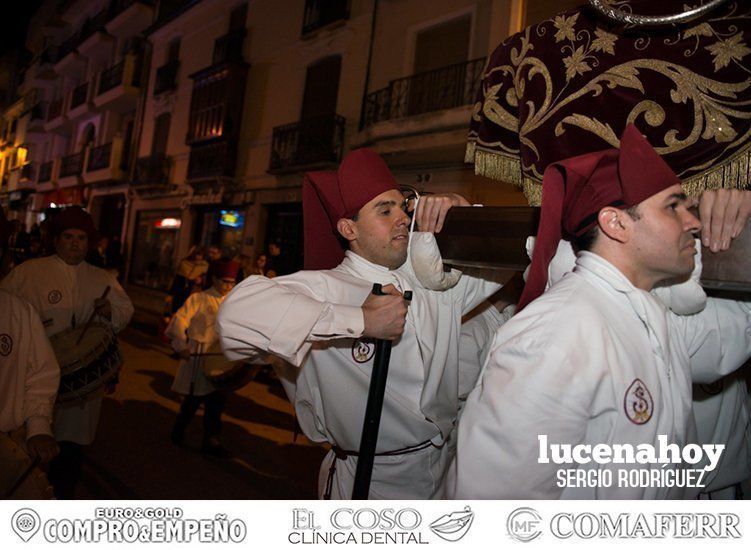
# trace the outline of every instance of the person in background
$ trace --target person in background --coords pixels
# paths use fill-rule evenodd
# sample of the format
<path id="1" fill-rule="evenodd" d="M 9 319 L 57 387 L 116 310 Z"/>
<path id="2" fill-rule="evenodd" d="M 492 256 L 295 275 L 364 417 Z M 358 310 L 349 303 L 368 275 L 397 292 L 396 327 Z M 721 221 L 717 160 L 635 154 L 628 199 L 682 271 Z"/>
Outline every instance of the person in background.
<path id="1" fill-rule="evenodd" d="M 181 261 L 171 284 L 169 294 L 171 298 L 171 309 L 174 314 L 182 306 L 190 295 L 194 292 L 200 291 L 205 276 L 208 270 L 209 265 L 205 258 L 205 253 L 203 248 L 196 245 L 189 252 L 188 256 Z"/>
<path id="2" fill-rule="evenodd" d="M 109 327 L 116 333 L 125 328 L 133 313 L 133 304 L 112 274 L 85 262 L 89 240 L 96 238 L 96 228 L 90 215 L 80 207 L 74 206 L 63 210 L 53 221 L 53 231 L 56 253 L 51 256 L 28 261 L 12 270 L 0 283 L 0 287 L 30 303 L 41 318 L 45 332 L 48 337 L 84 323 L 91 318 Z M 95 440 L 104 391 L 114 391 L 113 387 L 103 387 L 79 401 L 55 405 L 53 431 L 61 452 L 50 464 L 49 477 L 57 498 L 73 498 L 83 462 L 83 448 Z M 107 295 L 102 297 L 107 286 L 109 290 Z"/>
<path id="3" fill-rule="evenodd" d="M 218 269 L 221 262 L 226 259 L 223 256 L 222 250 L 220 246 L 212 243 L 207 250 L 207 258 L 209 265 L 203 284 L 203 289 L 208 289 L 212 287 Z"/>
<path id="4" fill-rule="evenodd" d="M 216 268 L 214 282 L 210 289 L 191 295 L 173 317 L 165 332 L 180 360 L 178 371 L 173 382 L 172 389 L 184 397 L 181 407 L 171 434 L 171 441 L 178 446 L 183 446 L 185 431 L 201 404 L 205 406 L 202 453 L 219 458 L 228 458 L 229 454 L 221 444 L 220 436 L 221 428 L 221 415 L 226 402 L 226 394 L 218 390 L 205 376 L 202 369 L 204 359 L 201 354 L 206 353 L 218 340 L 214 327 L 219 306 L 234 286 L 240 265 L 233 261 L 219 261 Z"/>

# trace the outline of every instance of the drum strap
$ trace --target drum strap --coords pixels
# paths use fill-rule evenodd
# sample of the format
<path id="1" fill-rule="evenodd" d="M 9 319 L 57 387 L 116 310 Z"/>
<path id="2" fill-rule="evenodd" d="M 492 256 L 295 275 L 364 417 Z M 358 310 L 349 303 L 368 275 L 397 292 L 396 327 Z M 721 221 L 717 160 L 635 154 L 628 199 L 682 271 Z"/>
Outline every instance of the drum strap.
<path id="1" fill-rule="evenodd" d="M 344 450 L 334 444 L 331 449 L 334 453 L 334 458 L 329 469 L 326 485 L 323 497 L 324 500 L 330 500 L 334 477 L 336 470 L 336 464 L 338 460 L 347 460 L 348 457 L 357 457 L 360 453 L 356 451 L 350 451 Z M 414 453 L 427 448 L 433 445 L 432 440 L 427 440 L 418 444 L 400 449 L 396 450 L 377 453 L 373 456 L 395 456 Z"/>

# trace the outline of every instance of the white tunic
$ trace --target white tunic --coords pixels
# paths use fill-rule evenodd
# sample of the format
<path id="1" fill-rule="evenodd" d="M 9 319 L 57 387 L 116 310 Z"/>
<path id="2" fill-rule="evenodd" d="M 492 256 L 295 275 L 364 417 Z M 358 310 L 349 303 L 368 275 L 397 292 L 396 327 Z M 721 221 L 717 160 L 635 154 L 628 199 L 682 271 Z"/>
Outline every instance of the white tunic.
<path id="1" fill-rule="evenodd" d="M 262 359 L 266 351 L 300 367 L 295 386 L 285 385 L 304 433 L 315 442 L 328 442 L 346 451 L 358 451 L 374 351 L 372 340 L 359 338 L 363 331 L 362 304 L 372 290 L 373 283 L 393 284 L 401 291 L 412 290 L 414 294 L 408 310 L 404 334 L 392 347 L 388 381 L 381 420 L 377 453 L 399 450 L 428 441 L 434 443 L 422 451 L 403 455 L 376 457 L 371 484 L 371 498 L 428 498 L 436 494 L 446 465 L 445 440 L 452 429 L 458 409 L 458 344 L 461 316 L 497 290 L 498 284 L 465 277 L 451 290 L 443 292 L 429 291 L 419 286 L 408 262 L 394 272 L 374 264 L 348 251 L 344 261 L 333 270 L 300 272 L 271 280 L 261 277 L 249 277 L 233 290 L 220 308 L 217 324 L 225 353 L 230 359 L 251 358 Z M 351 495 L 356 459 L 338 460 L 332 498 L 347 498 Z M 325 478 L 334 453 L 329 453 L 322 466 L 321 479 Z"/>
<path id="2" fill-rule="evenodd" d="M 192 294 L 173 317 L 164 333 L 170 338 L 173 349 L 178 352 L 188 349 L 191 354 L 206 353 L 212 345 L 216 343 L 218 339 L 215 329 L 215 323 L 218 310 L 224 297 L 212 287 L 206 291 Z M 191 393 L 191 383 L 193 383 L 193 395 L 200 396 L 209 394 L 216 390 L 215 386 L 206 378 L 201 367 L 201 358 L 195 357 L 188 360 L 181 359 L 172 387 L 174 391 L 187 396 Z"/>
<path id="3" fill-rule="evenodd" d="M 110 323 L 103 319 L 98 321 L 110 324 L 115 332 L 122 330 L 128 323 L 133 313 L 133 305 L 114 276 L 107 271 L 84 262 L 74 265 L 67 264 L 57 255 L 28 261 L 14 268 L 0 283 L 0 287 L 30 302 L 39 314 L 48 337 L 66 329 L 74 323 L 78 325 L 86 322 L 93 312 L 94 301 L 101 296 L 108 285 L 112 288 L 107 297 L 112 305 L 112 318 Z M 94 441 L 103 394 L 102 390 L 96 392 L 83 402 L 55 406 L 54 435 L 58 441 L 70 441 L 85 445 Z"/>
<path id="4" fill-rule="evenodd" d="M 44 332 L 38 315 L 31 305 L 5 291 L 0 290 L 0 370 L 0 432 L 8 432 L 25 425 L 27 439 L 36 435 L 52 435 L 50 424 L 60 377 L 59 366 Z"/>
<path id="5" fill-rule="evenodd" d="M 685 495 L 682 488 L 585 488 L 558 488 L 556 471 L 577 465 L 540 464 L 538 435 L 548 435 L 548 444 L 658 444 L 658 435 L 667 436 L 669 442 L 682 446 L 696 440 L 691 403 L 691 380 L 707 383 L 739 367 L 751 353 L 750 308 L 744 304 L 710 299 L 702 314 L 681 317 L 668 312 L 656 297 L 634 287 L 620 271 L 597 255 L 585 252 L 578 257 L 576 269 L 498 330 L 479 382 L 468 398 L 459 427 L 458 452 L 447 477 L 447 495 L 456 498 L 507 498 L 532 499 L 581 498 L 679 498 Z M 578 468 L 609 469 L 636 467 L 622 464 L 599 465 L 591 462 Z M 632 406 L 639 395 L 643 397 L 638 408 Z"/>

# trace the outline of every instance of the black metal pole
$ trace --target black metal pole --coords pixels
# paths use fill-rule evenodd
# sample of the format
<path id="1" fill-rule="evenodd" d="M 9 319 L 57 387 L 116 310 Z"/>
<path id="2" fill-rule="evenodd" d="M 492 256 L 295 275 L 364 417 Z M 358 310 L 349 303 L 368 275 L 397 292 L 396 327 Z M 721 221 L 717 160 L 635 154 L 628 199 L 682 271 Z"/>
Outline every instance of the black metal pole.
<path id="1" fill-rule="evenodd" d="M 375 352 L 363 427 L 352 496 L 353 500 L 364 500 L 368 499 L 375 453 L 378 439 L 378 435 L 390 360 L 391 342 L 387 340 L 375 340 Z M 383 295 L 382 286 L 376 283 L 373 287 L 372 293 L 376 295 Z M 411 300 L 412 291 L 404 291 L 404 300 Z"/>

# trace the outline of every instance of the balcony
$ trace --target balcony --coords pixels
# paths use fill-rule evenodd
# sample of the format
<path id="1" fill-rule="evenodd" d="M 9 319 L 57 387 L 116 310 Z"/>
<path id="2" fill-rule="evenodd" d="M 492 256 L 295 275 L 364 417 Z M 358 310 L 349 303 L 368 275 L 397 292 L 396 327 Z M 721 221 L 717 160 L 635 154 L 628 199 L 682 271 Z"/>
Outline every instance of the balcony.
<path id="1" fill-rule="evenodd" d="M 115 45 L 115 39 L 107 33 L 105 26 L 110 17 L 109 10 L 105 8 L 95 15 L 84 22 L 78 34 L 78 43 L 76 47 L 77 52 L 89 59 L 95 59 L 102 61 L 108 59 L 111 50 Z"/>
<path id="2" fill-rule="evenodd" d="M 167 63 L 158 68 L 156 72 L 153 94 L 155 96 L 176 90 L 177 86 L 177 73 L 180 65 L 179 61 L 175 60 Z"/>
<path id="3" fill-rule="evenodd" d="M 78 73 L 85 70 L 86 63 L 86 59 L 78 53 L 76 49 L 80 41 L 80 36 L 77 32 L 70 36 L 59 46 L 54 67 L 55 72 L 59 75 L 64 74 Z"/>
<path id="4" fill-rule="evenodd" d="M 91 111 L 90 94 L 91 85 L 88 81 L 74 88 L 71 92 L 67 118 L 73 120 L 90 112 Z"/>
<path id="5" fill-rule="evenodd" d="M 137 159 L 133 185 L 140 188 L 147 187 L 163 187 L 169 185 L 170 179 L 171 159 L 163 154 L 150 155 L 152 156 L 141 157 Z"/>
<path id="6" fill-rule="evenodd" d="M 414 116 L 469 105 L 475 101 L 478 93 L 485 61 L 485 57 L 392 81 L 387 88 L 368 94 L 362 121 L 363 127 L 368 127 L 380 122 Z"/>
<path id="7" fill-rule="evenodd" d="M 45 183 L 51 182 L 53 173 L 54 161 L 50 161 L 39 164 L 39 168 L 37 176 L 37 185 Z"/>
<path id="8" fill-rule="evenodd" d="M 59 177 L 58 182 L 61 187 L 65 187 L 82 183 L 81 179 L 81 175 L 83 171 L 85 156 L 85 151 L 79 152 L 65 156 L 60 159 Z"/>
<path id="9" fill-rule="evenodd" d="M 44 133 L 44 124 L 47 107 L 47 102 L 39 102 L 32 106 L 29 112 L 29 120 L 26 131 L 29 133 Z"/>
<path id="10" fill-rule="evenodd" d="M 55 73 L 54 66 L 57 60 L 58 52 L 58 46 L 49 46 L 43 50 L 37 59 L 36 62 L 33 75 L 32 85 L 36 87 L 42 87 L 48 85 L 50 80 L 57 78 L 57 74 Z"/>
<path id="11" fill-rule="evenodd" d="M 295 123 L 275 127 L 273 131 L 269 172 L 273 174 L 280 174 L 313 169 L 329 168 L 339 163 L 341 157 L 346 118 L 335 114 L 329 116 L 312 118 Z"/>
<path id="12" fill-rule="evenodd" d="M 142 66 L 142 56 L 137 54 L 127 54 L 121 62 L 101 72 L 98 79 L 97 93 L 94 102 L 97 108 L 123 113 L 134 109 L 139 98 Z"/>
<path id="13" fill-rule="evenodd" d="M 302 32 L 303 37 L 308 35 L 319 29 L 340 21 L 346 21 L 349 17 L 348 4 L 347 0 L 306 0 Z"/>
<path id="14" fill-rule="evenodd" d="M 48 107 L 46 120 L 44 123 L 44 132 L 65 132 L 67 128 L 68 122 L 67 116 L 64 114 L 66 101 L 64 97 L 60 97 L 50 102 Z"/>
<path id="15" fill-rule="evenodd" d="M 33 176 L 33 167 L 31 163 L 27 163 L 20 166 L 17 166 L 11 169 L 7 182 L 9 192 L 32 188 Z"/>
<path id="16" fill-rule="evenodd" d="M 47 114 L 47 122 L 53 121 L 62 115 L 64 98 L 59 98 L 50 102 L 49 108 Z"/>
<path id="17" fill-rule="evenodd" d="M 106 28 L 108 33 L 119 38 L 124 38 L 136 35 L 145 30 L 153 21 L 155 0 L 111 0 L 109 7 L 110 20 L 106 24 Z"/>
<path id="18" fill-rule="evenodd" d="M 114 138 L 112 142 L 95 147 L 89 148 L 86 155 L 85 170 L 83 174 L 84 183 L 90 183 L 101 184 L 124 180 L 126 175 L 123 165 L 123 155 L 124 151 L 122 138 Z"/>
<path id="19" fill-rule="evenodd" d="M 203 143 L 191 146 L 188 168 L 187 179 L 193 181 L 223 177 L 233 177 L 235 172 L 237 146 L 236 142 L 223 139 Z"/>

